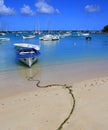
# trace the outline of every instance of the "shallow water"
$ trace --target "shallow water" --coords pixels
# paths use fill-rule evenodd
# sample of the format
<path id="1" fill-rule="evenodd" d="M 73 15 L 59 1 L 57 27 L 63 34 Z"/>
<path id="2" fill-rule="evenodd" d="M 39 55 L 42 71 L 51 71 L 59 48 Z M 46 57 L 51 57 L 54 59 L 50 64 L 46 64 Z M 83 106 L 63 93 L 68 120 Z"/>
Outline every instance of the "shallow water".
<path id="1" fill-rule="evenodd" d="M 8 34 L 2 37 L 6 37 L 10 38 L 10 41 L 4 42 L 0 42 L 0 71 L 5 71 L 16 70 L 19 68 L 23 69 L 24 68 L 28 68 L 23 64 L 19 63 L 16 57 L 16 53 L 15 49 L 13 45 L 15 43 L 21 42 L 40 45 L 41 47 L 41 51 L 40 49 L 41 54 L 36 64 L 32 65 L 34 66 L 34 68 L 38 66 L 38 68 L 44 67 L 45 66 L 49 66 L 57 64 L 61 64 L 72 63 L 83 61 L 97 60 L 102 60 L 108 58 L 108 35 L 106 34 L 90 34 L 92 38 L 92 40 L 88 41 L 84 38 L 86 37 L 77 37 L 69 36 L 59 39 L 61 40 L 50 42 L 46 41 L 46 42 L 39 41 L 39 37 L 38 35 L 33 39 L 29 39 L 23 40 L 22 35 L 23 34 L 19 34 L 19 36 L 15 36 L 15 34 Z"/>

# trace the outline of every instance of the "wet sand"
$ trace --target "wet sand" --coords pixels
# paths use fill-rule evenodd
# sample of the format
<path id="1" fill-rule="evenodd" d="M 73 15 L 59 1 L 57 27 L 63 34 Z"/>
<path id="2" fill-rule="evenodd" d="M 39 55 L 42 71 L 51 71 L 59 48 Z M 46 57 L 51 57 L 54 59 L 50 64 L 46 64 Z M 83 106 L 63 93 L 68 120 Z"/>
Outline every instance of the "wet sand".
<path id="1" fill-rule="evenodd" d="M 103 61 L 99 62 L 88 63 L 90 62 L 85 63 L 81 63 L 64 65 L 57 65 L 49 67 L 42 68 L 42 70 L 37 74 L 32 76 L 22 75 L 19 71 L 7 72 L 1 72 L 0 79 L 0 129 L 5 130 L 97 130 L 95 129 L 102 130 L 107 130 L 108 128 L 107 119 L 108 121 L 108 101 L 107 103 L 108 95 L 107 93 L 108 89 L 108 64 Z M 40 83 L 37 81 L 39 79 Z"/>

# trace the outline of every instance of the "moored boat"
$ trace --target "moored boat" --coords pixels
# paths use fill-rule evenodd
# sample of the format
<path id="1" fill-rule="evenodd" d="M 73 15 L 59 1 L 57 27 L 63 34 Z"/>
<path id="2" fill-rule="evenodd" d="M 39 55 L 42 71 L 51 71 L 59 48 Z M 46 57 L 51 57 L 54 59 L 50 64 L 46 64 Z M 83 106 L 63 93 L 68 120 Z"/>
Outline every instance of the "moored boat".
<path id="1" fill-rule="evenodd" d="M 87 35 L 86 40 L 91 40 L 92 39 L 89 35 L 88 37 Z"/>
<path id="2" fill-rule="evenodd" d="M 81 33 L 81 36 L 86 36 L 86 37 L 90 35 L 89 33 Z"/>
<path id="3" fill-rule="evenodd" d="M 36 62 L 40 54 L 40 46 L 38 45 L 23 43 L 15 43 L 14 45 L 17 51 L 17 57 L 19 60 L 20 61 L 27 65 L 27 66 L 31 67 L 33 63 L 34 64 Z"/>
<path id="4" fill-rule="evenodd" d="M 10 38 L 0 37 L 0 41 L 10 41 Z"/>
<path id="5" fill-rule="evenodd" d="M 52 37 L 52 41 L 59 40 L 60 39 L 59 35 L 55 35 Z"/>
<path id="6" fill-rule="evenodd" d="M 45 35 L 41 37 L 40 36 L 40 40 L 45 41 L 50 41 L 59 40 L 61 38 L 57 35 L 54 35 L 48 34 L 46 35 Z"/>
<path id="7" fill-rule="evenodd" d="M 33 48 L 23 48 L 21 49 L 17 52 L 17 56 L 19 60 L 20 61 L 27 65 L 29 67 L 31 67 L 37 60 L 40 54 L 39 50 L 37 50 Z"/>
<path id="8" fill-rule="evenodd" d="M 35 38 L 35 35 L 23 35 L 23 39 L 28 39 Z"/>
<path id="9" fill-rule="evenodd" d="M 53 37 L 53 35 L 47 34 L 39 38 L 40 40 L 47 41 L 51 41 Z"/>

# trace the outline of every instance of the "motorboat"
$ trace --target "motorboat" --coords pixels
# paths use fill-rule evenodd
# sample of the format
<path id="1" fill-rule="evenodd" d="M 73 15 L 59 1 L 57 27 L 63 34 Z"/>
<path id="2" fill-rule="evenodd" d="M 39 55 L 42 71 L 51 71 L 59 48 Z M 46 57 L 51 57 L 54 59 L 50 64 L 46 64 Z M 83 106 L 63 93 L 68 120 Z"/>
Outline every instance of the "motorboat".
<path id="1" fill-rule="evenodd" d="M 0 36 L 4 36 L 6 34 L 4 32 L 0 32 Z"/>
<path id="2" fill-rule="evenodd" d="M 0 41 L 10 41 L 10 38 L 0 37 Z"/>
<path id="3" fill-rule="evenodd" d="M 55 35 L 52 37 L 52 41 L 59 40 L 61 38 L 57 35 Z"/>
<path id="4" fill-rule="evenodd" d="M 87 35 L 86 40 L 90 41 L 92 39 L 89 35 L 88 37 Z"/>
<path id="5" fill-rule="evenodd" d="M 86 37 L 90 35 L 89 33 L 81 33 L 81 36 L 85 36 Z"/>
<path id="6" fill-rule="evenodd" d="M 19 60 L 20 61 L 27 65 L 29 67 L 31 67 L 37 60 L 40 54 L 39 50 L 37 50 L 34 48 L 24 48 L 20 49 L 17 53 L 17 56 Z"/>
<path id="7" fill-rule="evenodd" d="M 35 38 L 35 35 L 23 35 L 23 37 L 22 35 L 23 39 L 28 39 Z"/>
<path id="8" fill-rule="evenodd" d="M 33 63 L 35 63 L 38 58 L 38 57 L 40 54 L 40 47 L 41 46 L 32 44 L 24 43 L 15 43 L 14 45 L 17 51 L 17 57 L 19 60 L 20 61 L 24 63 L 30 67 L 31 67 Z"/>
<path id="9" fill-rule="evenodd" d="M 47 34 L 39 38 L 40 40 L 47 41 L 52 41 L 53 35 Z"/>
<path id="10" fill-rule="evenodd" d="M 46 35 L 45 35 L 41 37 L 40 36 L 40 40 L 45 41 L 50 41 L 59 40 L 61 38 L 57 35 L 54 35 L 48 34 Z"/>
<path id="11" fill-rule="evenodd" d="M 63 36 L 65 37 L 66 36 L 70 36 L 71 35 L 71 31 L 68 31 L 64 33 Z"/>

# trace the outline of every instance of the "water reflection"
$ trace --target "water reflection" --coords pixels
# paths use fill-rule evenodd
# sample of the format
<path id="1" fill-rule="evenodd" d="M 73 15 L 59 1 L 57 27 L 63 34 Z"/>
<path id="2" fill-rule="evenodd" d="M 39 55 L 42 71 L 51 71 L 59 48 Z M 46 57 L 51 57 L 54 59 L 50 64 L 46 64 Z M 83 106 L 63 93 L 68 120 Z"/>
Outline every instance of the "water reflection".
<path id="1" fill-rule="evenodd" d="M 35 76 L 41 72 L 41 68 L 39 64 L 35 64 L 33 65 L 31 66 L 33 67 L 29 68 L 25 66 L 18 66 L 18 69 L 17 69 L 19 73 L 22 77 L 27 78 L 27 79 L 35 77 Z"/>
<path id="2" fill-rule="evenodd" d="M 60 42 L 58 41 L 60 40 L 55 40 L 57 41 L 40 41 L 40 44 L 49 45 L 54 45 Z"/>

